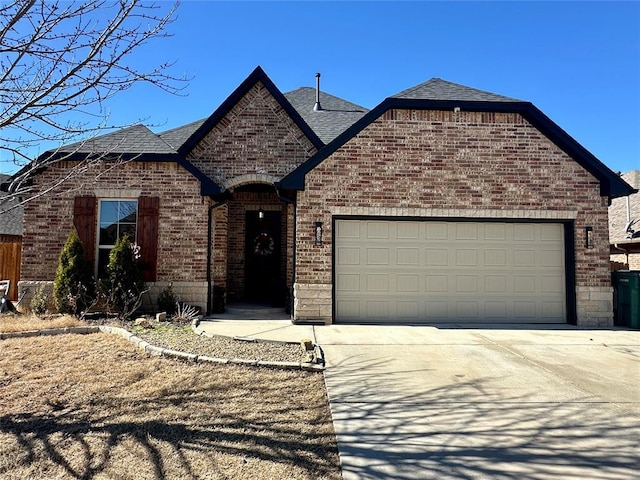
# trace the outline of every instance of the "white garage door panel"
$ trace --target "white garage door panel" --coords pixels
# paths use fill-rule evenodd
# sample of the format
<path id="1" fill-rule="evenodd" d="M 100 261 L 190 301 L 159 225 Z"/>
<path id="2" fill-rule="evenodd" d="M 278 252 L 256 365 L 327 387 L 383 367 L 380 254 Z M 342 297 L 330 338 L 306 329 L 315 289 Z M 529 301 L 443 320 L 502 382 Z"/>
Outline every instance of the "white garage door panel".
<path id="1" fill-rule="evenodd" d="M 541 322 L 566 323 L 564 245 L 564 230 L 562 224 L 541 224 L 525 223 L 337 220 L 336 224 L 335 281 L 335 317 L 340 322 Z"/>

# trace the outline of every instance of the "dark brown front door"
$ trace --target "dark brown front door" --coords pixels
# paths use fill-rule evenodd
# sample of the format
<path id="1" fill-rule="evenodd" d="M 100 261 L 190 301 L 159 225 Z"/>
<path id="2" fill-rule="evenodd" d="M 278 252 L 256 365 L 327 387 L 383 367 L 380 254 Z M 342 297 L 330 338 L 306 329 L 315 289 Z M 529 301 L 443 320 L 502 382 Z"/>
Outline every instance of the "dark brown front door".
<path id="1" fill-rule="evenodd" d="M 281 303 L 281 259 L 281 211 L 264 211 L 260 219 L 260 211 L 247 211 L 245 222 L 245 296 L 248 301 L 275 304 Z"/>

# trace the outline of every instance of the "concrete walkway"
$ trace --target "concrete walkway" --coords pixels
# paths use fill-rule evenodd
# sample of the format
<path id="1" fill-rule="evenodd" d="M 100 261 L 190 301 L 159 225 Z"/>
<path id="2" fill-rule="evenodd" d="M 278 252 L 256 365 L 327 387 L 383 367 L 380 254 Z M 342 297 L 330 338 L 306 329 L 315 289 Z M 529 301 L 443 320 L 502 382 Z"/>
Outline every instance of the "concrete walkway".
<path id="1" fill-rule="evenodd" d="M 516 325 L 491 327 L 433 326 L 297 326 L 284 319 L 216 321 L 215 331 L 259 338 L 299 340 L 310 337 L 323 348 L 326 362 L 325 379 L 337 437 L 344 479 L 622 479 L 640 478 L 640 332 L 625 330 L 582 330 L 571 326 L 525 327 Z"/>

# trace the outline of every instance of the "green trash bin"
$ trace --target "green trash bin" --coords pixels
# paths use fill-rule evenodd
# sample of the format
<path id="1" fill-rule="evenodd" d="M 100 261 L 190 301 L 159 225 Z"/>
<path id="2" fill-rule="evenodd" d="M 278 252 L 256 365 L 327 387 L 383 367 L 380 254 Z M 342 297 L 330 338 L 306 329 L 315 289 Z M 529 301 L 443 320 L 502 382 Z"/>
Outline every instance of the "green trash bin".
<path id="1" fill-rule="evenodd" d="M 612 273 L 612 282 L 614 289 L 614 325 L 640 329 L 640 271 L 616 271 Z"/>

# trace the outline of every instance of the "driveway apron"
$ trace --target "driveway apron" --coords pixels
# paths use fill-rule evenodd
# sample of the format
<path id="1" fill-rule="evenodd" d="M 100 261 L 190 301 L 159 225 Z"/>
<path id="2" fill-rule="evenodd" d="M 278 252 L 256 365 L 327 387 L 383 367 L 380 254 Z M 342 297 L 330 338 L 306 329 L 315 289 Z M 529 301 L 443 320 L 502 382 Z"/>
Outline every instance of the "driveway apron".
<path id="1" fill-rule="evenodd" d="M 521 327 L 383 326 L 331 325 L 315 327 L 316 342 L 324 349 L 326 364 L 325 379 L 337 437 L 344 479 L 625 479 L 640 478 L 640 332 L 624 330 L 583 330 L 569 326 Z"/>

